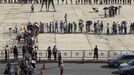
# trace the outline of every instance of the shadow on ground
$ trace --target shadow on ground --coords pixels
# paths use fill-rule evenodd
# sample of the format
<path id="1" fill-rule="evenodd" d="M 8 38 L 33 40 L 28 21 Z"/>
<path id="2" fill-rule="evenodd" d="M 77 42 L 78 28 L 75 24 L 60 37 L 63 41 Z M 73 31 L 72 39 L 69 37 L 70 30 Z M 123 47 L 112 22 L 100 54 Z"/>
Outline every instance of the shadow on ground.
<path id="1" fill-rule="evenodd" d="M 108 65 L 102 65 L 101 68 L 113 69 L 117 69 L 113 67 L 111 67 Z"/>
<path id="2" fill-rule="evenodd" d="M 47 67 L 43 68 L 47 70 L 48 69 L 55 69 L 59 67 L 55 66 L 53 67 Z M 39 70 L 44 69 L 42 68 L 38 68 L 40 69 L 36 69 Z"/>
<path id="3" fill-rule="evenodd" d="M 118 72 L 120 71 L 113 71 L 112 74 L 117 75 L 121 74 Z"/>

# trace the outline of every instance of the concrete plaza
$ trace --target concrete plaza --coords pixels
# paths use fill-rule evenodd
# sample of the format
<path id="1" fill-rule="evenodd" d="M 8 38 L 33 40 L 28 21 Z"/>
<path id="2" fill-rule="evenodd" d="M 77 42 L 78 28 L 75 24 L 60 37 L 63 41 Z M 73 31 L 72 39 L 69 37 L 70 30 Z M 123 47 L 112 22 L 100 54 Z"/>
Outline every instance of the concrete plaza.
<path id="1" fill-rule="evenodd" d="M 103 7 L 107 6 L 111 6 L 109 5 L 60 5 L 55 5 L 56 7 L 57 12 L 49 11 L 51 12 L 46 12 L 44 7 L 42 12 L 40 12 L 40 9 L 41 5 L 39 4 L 35 4 L 35 13 L 29 13 L 31 12 L 30 8 L 31 4 L 24 4 L 23 6 L 20 4 L 0 4 L 0 31 L 2 35 L 0 35 L 0 41 L 6 40 L 5 39 L 5 37 L 9 39 L 7 34 L 3 34 L 3 32 L 8 32 L 8 28 L 16 25 L 18 26 L 22 26 L 27 24 L 27 22 L 36 22 L 34 21 L 46 23 L 52 21 L 59 21 L 64 20 L 64 16 L 66 12 L 68 15 L 68 21 L 71 22 L 77 22 L 80 20 L 78 19 L 83 19 L 84 21 L 88 20 L 95 21 L 99 20 L 104 22 L 104 32 L 106 32 L 106 23 L 110 23 L 110 27 L 111 26 L 113 21 L 117 22 L 121 21 L 126 20 L 130 23 L 133 22 L 134 14 L 134 6 L 132 5 L 123 5 L 121 9 L 121 14 L 114 17 L 108 18 L 104 18 L 104 12 Z M 40 50 L 46 50 L 48 46 L 54 47 L 52 46 L 55 45 L 56 45 L 59 50 L 93 50 L 94 46 L 97 45 L 100 50 L 133 50 L 134 48 L 133 43 L 134 45 L 133 38 L 134 40 L 134 36 L 133 34 L 121 35 L 99 35 L 82 33 L 76 34 L 56 34 L 42 33 L 44 34 L 40 34 L 38 40 L 38 45 Z M 99 8 L 99 12 L 97 13 L 93 13 L 95 12 L 91 9 L 94 8 L 92 7 Z M 117 6 L 119 5 L 114 5 Z"/>

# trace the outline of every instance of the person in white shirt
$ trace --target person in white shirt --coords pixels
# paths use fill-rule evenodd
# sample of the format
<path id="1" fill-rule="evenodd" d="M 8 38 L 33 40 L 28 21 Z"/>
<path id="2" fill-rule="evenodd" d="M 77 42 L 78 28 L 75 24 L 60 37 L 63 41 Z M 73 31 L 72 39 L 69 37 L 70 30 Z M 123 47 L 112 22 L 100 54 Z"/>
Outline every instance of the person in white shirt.
<path id="1" fill-rule="evenodd" d="M 61 61 L 60 68 L 60 75 L 63 75 L 64 70 L 64 66 L 63 61 Z"/>

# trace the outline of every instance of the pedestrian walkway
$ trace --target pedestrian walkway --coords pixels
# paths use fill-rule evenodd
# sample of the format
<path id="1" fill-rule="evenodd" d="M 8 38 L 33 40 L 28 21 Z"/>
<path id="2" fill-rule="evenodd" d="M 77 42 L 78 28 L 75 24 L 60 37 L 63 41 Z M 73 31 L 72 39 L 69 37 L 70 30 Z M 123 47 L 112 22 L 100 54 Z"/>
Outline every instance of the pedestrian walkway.
<path id="1" fill-rule="evenodd" d="M 114 17 L 108 18 L 104 18 L 103 13 L 104 15 L 104 10 L 102 9 L 106 6 L 111 6 L 109 5 L 56 5 L 56 8 L 57 12 L 46 12 L 44 9 L 43 12 L 39 12 L 40 10 L 40 4 L 35 4 L 35 13 L 30 13 L 30 4 L 25 4 L 22 6 L 19 4 L 0 4 L 0 7 L 2 7 L 0 11 L 0 16 L 1 30 L 4 31 L 4 27 L 10 25 L 16 25 L 14 24 L 21 25 L 26 25 L 29 21 L 32 22 L 41 22 L 46 23 L 52 21 L 59 21 L 64 20 L 64 16 L 66 12 L 68 15 L 68 21 L 71 22 L 77 22 L 80 20 L 78 19 L 83 19 L 85 21 L 89 20 L 94 21 L 95 21 L 99 20 L 104 22 L 104 26 L 106 26 L 107 23 L 110 23 L 110 27 L 112 23 L 114 21 L 116 21 L 116 22 L 125 20 L 129 22 L 129 25 L 132 21 L 133 23 L 133 16 L 134 6 L 132 5 L 123 5 L 121 9 L 121 14 Z M 134 35 L 102 35 L 86 34 L 82 33 L 84 34 L 40 34 L 38 38 L 39 41 L 38 44 L 40 50 L 47 50 L 45 49 L 49 46 L 57 45 L 57 48 L 60 50 L 93 50 L 93 46 L 98 45 L 98 48 L 101 50 L 133 50 L 134 48 L 133 46 L 134 42 L 132 41 L 134 37 L 132 36 Z M 99 12 L 97 13 L 94 12 L 92 8 L 94 7 L 99 9 Z M 117 6 L 119 5 L 114 5 Z M 131 9 L 131 13 L 130 11 Z"/>

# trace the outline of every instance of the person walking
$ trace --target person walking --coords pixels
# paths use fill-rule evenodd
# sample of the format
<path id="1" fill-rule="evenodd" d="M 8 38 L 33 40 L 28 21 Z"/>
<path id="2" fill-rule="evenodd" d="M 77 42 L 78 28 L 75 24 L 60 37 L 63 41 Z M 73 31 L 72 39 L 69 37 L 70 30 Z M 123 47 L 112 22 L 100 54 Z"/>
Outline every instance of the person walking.
<path id="1" fill-rule="evenodd" d="M 58 51 L 55 45 L 54 44 L 53 50 L 54 60 L 57 60 L 57 51 Z"/>
<path id="2" fill-rule="evenodd" d="M 17 66 L 16 64 L 15 69 L 15 75 L 20 75 L 21 73 L 20 72 L 21 70 L 18 64 Z"/>
<path id="3" fill-rule="evenodd" d="M 7 65 L 7 69 L 8 75 L 12 75 L 11 70 L 12 70 L 12 66 L 10 62 L 8 61 Z"/>
<path id="4" fill-rule="evenodd" d="M 61 61 L 60 68 L 60 75 L 63 75 L 64 70 L 64 66 L 63 61 Z"/>
<path id="5" fill-rule="evenodd" d="M 51 49 L 50 45 L 47 49 L 48 55 L 48 60 L 51 60 Z"/>
<path id="6" fill-rule="evenodd" d="M 94 61 L 95 59 L 98 60 L 98 51 L 97 44 L 94 49 Z"/>

